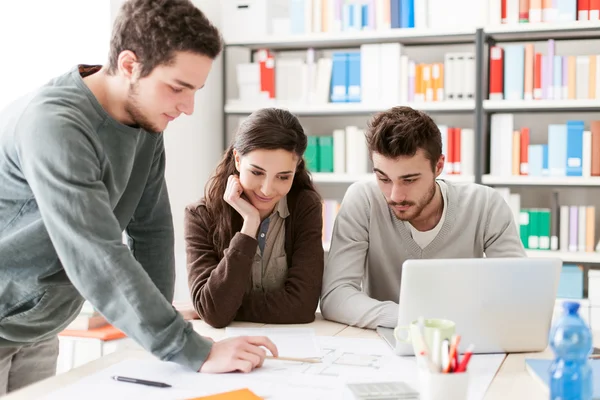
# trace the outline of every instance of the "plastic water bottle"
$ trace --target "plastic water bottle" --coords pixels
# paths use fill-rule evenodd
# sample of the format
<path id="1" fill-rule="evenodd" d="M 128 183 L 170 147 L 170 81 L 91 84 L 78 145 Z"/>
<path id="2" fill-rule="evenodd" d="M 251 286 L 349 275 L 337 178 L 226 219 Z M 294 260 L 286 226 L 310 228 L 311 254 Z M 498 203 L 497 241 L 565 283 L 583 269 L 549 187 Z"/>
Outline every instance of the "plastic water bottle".
<path id="1" fill-rule="evenodd" d="M 554 353 L 555 357 L 550 369 L 550 400 L 591 400 L 593 392 L 593 378 L 592 367 L 588 357 L 592 350 L 592 335 L 590 329 L 578 313 L 580 303 L 574 302 L 563 302 L 564 313 L 552 328 L 550 335 L 550 346 Z"/>

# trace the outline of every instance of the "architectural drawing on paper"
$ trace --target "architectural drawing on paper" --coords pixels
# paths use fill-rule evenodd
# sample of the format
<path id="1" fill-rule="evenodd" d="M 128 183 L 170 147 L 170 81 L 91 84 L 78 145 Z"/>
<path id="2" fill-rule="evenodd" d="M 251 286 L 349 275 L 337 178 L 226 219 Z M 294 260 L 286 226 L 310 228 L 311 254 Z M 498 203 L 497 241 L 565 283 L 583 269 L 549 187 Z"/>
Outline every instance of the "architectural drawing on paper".
<path id="1" fill-rule="evenodd" d="M 366 373 L 372 373 L 377 371 L 383 367 L 384 361 L 384 356 L 372 354 L 363 354 L 332 348 L 322 348 L 322 363 L 311 363 L 281 362 L 269 369 L 272 372 L 301 373 L 299 374 L 329 376 L 337 377 L 347 372 L 351 372 L 356 373 L 362 369 Z"/>

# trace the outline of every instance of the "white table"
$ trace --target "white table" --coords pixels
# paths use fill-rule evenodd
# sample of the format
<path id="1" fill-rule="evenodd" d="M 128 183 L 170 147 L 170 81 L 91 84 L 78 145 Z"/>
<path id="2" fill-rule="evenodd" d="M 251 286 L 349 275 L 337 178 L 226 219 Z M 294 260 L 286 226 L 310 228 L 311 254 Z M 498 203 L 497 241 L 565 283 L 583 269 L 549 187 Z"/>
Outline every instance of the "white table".
<path id="1" fill-rule="evenodd" d="M 485 400 L 503 400 L 507 399 L 516 400 L 538 400 L 547 399 L 548 395 L 539 383 L 533 379 L 525 369 L 525 358 L 551 358 L 552 354 L 549 350 L 540 353 L 510 354 L 506 357 L 503 363 L 486 394 Z M 127 350 L 120 352 L 114 353 L 65 373 L 30 386 L 6 396 L 4 400 L 15 400 L 34 399 L 73 383 L 80 379 L 109 366 L 127 359 L 136 358 L 151 358 L 150 354 L 142 350 Z M 234 322 L 229 326 L 236 327 L 307 327 L 314 328 L 317 335 L 362 338 L 380 338 L 374 330 L 361 329 L 325 320 L 318 314 L 314 323 L 301 325 L 271 325 L 255 323 Z M 216 340 L 225 337 L 225 329 L 217 329 L 211 327 L 202 321 L 197 320 L 192 322 L 195 330 L 202 335 L 211 337 Z M 600 333 L 594 335 L 595 338 L 600 338 Z"/>

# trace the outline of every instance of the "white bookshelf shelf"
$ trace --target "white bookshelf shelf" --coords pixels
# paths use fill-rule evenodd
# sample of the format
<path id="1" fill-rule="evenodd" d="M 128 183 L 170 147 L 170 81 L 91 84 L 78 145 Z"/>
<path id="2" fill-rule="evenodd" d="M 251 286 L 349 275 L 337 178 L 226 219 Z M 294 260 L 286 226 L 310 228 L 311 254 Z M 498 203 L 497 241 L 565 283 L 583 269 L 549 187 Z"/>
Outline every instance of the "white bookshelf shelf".
<path id="1" fill-rule="evenodd" d="M 519 100 L 515 101 L 507 100 L 483 100 L 483 109 L 490 111 L 525 111 L 549 111 L 570 110 L 575 111 L 600 110 L 600 99 L 594 99 L 590 100 Z"/>
<path id="2" fill-rule="evenodd" d="M 592 252 L 569 252 L 557 251 L 535 250 L 526 250 L 527 256 L 531 258 L 560 258 L 563 262 L 570 263 L 600 263 L 600 253 Z M 329 242 L 324 242 L 323 247 L 325 252 L 329 251 L 331 243 Z"/>
<path id="3" fill-rule="evenodd" d="M 596 186 L 600 187 L 600 177 L 549 177 L 527 176 L 502 176 L 484 175 L 482 178 L 482 183 L 487 185 L 512 186 L 566 186 L 581 187 Z"/>
<path id="4" fill-rule="evenodd" d="M 600 38 L 600 21 L 573 21 L 571 22 L 537 23 L 515 24 L 508 24 L 492 26 L 485 28 L 485 33 L 490 36 L 495 40 L 503 41 L 518 40 L 525 40 L 529 41 L 551 39 L 571 39 Z"/>
<path id="5" fill-rule="evenodd" d="M 249 114 L 261 108 L 268 107 L 275 107 L 284 108 L 297 115 L 315 116 L 324 115 L 347 115 L 368 114 L 385 110 L 395 105 L 393 104 L 374 104 L 352 103 L 330 103 L 318 105 L 296 104 L 272 102 L 245 103 L 236 101 L 231 101 L 226 104 L 225 109 L 226 114 L 235 115 L 233 114 L 245 115 Z M 475 109 L 475 102 L 470 100 L 464 101 L 449 101 L 408 103 L 406 105 L 422 111 L 439 112 L 449 112 L 472 111 Z"/>
<path id="6" fill-rule="evenodd" d="M 350 174 L 324 173 L 319 172 L 321 173 L 312 173 L 313 182 L 318 183 L 351 183 L 364 180 L 370 180 L 375 179 L 374 174 L 368 173 L 358 175 Z"/>
<path id="7" fill-rule="evenodd" d="M 461 182 L 468 183 L 472 183 L 475 181 L 475 177 L 472 175 L 440 175 L 437 179 L 442 179 L 448 181 L 460 183 Z"/>
<path id="8" fill-rule="evenodd" d="M 600 264 L 600 253 L 592 252 L 569 252 L 557 251 L 535 250 L 526 250 L 527 256 L 531 258 L 559 258 L 566 263 L 580 263 L 593 264 L 597 263 Z M 325 252 L 329 251 L 331 244 L 330 242 L 323 242 L 323 247 Z"/>
<path id="9" fill-rule="evenodd" d="M 364 31 L 329 33 L 321 33 L 297 35 L 275 35 L 263 37 L 246 38 L 238 40 L 231 40 L 226 42 L 226 46 L 243 47 L 253 49 L 268 48 L 274 50 L 316 48 L 357 47 L 362 44 L 395 42 L 409 45 L 414 44 L 470 43 L 475 41 L 475 29 L 448 30 L 444 29 L 395 29 L 372 31 Z"/>
<path id="10" fill-rule="evenodd" d="M 368 173 L 356 175 L 350 174 L 346 174 L 326 173 L 319 172 L 311 174 L 315 183 L 352 183 L 364 180 L 374 180 L 375 178 L 374 174 Z M 474 175 L 442 175 L 438 178 L 454 182 L 474 182 Z"/>
<path id="11" fill-rule="evenodd" d="M 600 263 L 600 253 L 594 252 L 573 252 L 559 251 L 537 250 L 526 250 L 527 256 L 531 258 L 543 258 L 547 257 L 554 258 L 559 258 L 568 263 Z"/>

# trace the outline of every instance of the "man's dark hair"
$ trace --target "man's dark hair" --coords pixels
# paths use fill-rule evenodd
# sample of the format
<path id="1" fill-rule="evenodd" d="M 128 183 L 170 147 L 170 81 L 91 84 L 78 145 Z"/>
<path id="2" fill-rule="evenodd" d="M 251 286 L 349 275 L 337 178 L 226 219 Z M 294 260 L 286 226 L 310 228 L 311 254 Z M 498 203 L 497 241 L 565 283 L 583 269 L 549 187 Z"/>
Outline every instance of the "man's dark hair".
<path id="1" fill-rule="evenodd" d="M 441 134 L 436 124 L 427 114 L 409 107 L 402 107 L 398 106 L 376 114 L 370 120 L 365 134 L 370 154 L 374 152 L 381 154 L 385 157 L 395 159 L 401 156 L 414 156 L 418 150 L 422 148 L 434 171 L 442 151 Z"/>
<path id="2" fill-rule="evenodd" d="M 117 69 L 118 56 L 122 51 L 129 50 L 135 53 L 142 67 L 140 78 L 144 77 L 150 74 L 154 68 L 160 65 L 167 65 L 172 62 L 176 52 L 190 52 L 206 56 L 214 60 L 222 52 L 223 40 L 218 30 L 199 9 L 188 0 L 128 0 L 122 6 L 113 26 L 110 48 L 108 70 L 108 74 L 114 74 Z"/>

